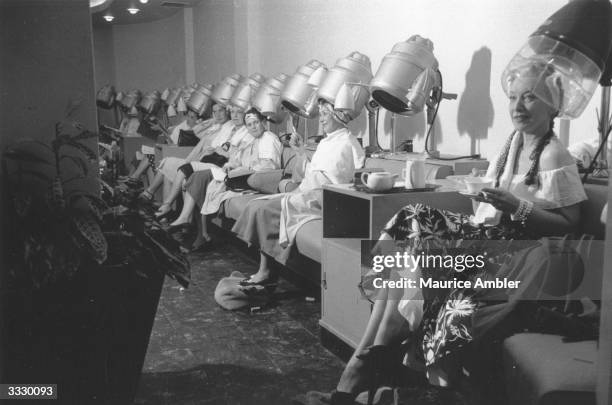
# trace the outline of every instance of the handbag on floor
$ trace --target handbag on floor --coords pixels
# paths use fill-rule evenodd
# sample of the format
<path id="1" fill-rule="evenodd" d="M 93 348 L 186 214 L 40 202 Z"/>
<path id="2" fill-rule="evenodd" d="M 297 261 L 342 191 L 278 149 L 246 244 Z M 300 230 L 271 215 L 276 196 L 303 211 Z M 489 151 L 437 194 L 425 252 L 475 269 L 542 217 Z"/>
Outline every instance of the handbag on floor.
<path id="1" fill-rule="evenodd" d="M 234 271 L 227 277 L 221 279 L 215 289 L 214 296 L 216 302 L 223 308 L 227 310 L 239 310 L 245 308 L 263 307 L 270 301 L 270 290 L 265 287 L 259 286 L 249 286 L 247 287 L 239 285 L 241 281 L 245 280 L 246 276 L 238 271 Z"/>

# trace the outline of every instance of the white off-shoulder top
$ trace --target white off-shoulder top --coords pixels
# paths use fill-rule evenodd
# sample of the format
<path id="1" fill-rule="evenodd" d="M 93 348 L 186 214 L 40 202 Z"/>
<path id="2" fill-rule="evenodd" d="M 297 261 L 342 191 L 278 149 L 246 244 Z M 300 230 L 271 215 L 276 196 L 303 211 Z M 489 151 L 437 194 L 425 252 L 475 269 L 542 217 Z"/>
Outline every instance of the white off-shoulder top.
<path id="1" fill-rule="evenodd" d="M 535 207 L 542 209 L 552 209 L 570 206 L 587 199 L 578 171 L 577 164 L 571 164 L 550 170 L 539 170 L 537 183 L 529 186 L 524 183 L 525 173 L 519 174 L 513 174 L 518 147 L 523 140 L 519 133 L 514 138 L 510 148 L 504 172 L 501 177 L 499 187 L 509 191 L 519 198 L 525 199 L 533 202 Z M 501 217 L 501 211 L 496 210 L 492 205 L 485 203 L 480 203 L 472 220 L 476 224 L 497 225 Z M 499 155 L 490 163 L 487 176 L 495 179 L 495 172 Z M 566 151 L 556 136 L 547 147 L 560 147 Z"/>

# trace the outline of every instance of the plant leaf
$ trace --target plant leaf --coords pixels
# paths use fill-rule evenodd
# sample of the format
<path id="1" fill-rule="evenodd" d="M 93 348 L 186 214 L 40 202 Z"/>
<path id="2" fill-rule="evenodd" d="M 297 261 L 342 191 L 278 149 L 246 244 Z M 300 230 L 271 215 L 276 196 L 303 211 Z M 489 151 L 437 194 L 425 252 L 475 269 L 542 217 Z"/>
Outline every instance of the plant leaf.
<path id="1" fill-rule="evenodd" d="M 93 138 L 98 137 L 98 134 L 94 132 L 86 130 L 85 130 L 80 133 L 72 138 L 74 140 L 80 140 Z"/>
<path id="2" fill-rule="evenodd" d="M 31 170 L 20 170 L 21 174 L 32 175 L 30 176 L 36 177 L 42 180 L 48 181 L 48 182 L 53 180 L 53 177 L 47 173 L 39 172 Z"/>
<path id="3" fill-rule="evenodd" d="M 67 159 L 71 161 L 78 167 L 82 170 L 84 176 L 87 176 L 88 172 L 88 167 L 87 163 L 80 158 L 75 156 L 74 156 L 65 155 L 60 158 L 60 161 L 64 159 Z"/>
<path id="4" fill-rule="evenodd" d="M 27 151 L 10 149 L 12 150 L 7 150 L 4 154 L 4 158 L 19 160 L 26 162 L 39 163 L 51 165 L 53 163 L 33 153 Z"/>
<path id="5" fill-rule="evenodd" d="M 91 160 L 97 160 L 98 157 L 96 153 L 94 153 L 91 149 L 80 143 L 72 140 L 70 140 L 66 142 L 65 141 L 64 145 L 73 147 L 77 149 L 83 153 Z"/>
<path id="6" fill-rule="evenodd" d="M 65 110 L 65 117 L 68 118 L 72 116 L 78 109 L 81 105 L 83 100 L 80 98 L 76 98 L 78 99 L 69 99 Z"/>

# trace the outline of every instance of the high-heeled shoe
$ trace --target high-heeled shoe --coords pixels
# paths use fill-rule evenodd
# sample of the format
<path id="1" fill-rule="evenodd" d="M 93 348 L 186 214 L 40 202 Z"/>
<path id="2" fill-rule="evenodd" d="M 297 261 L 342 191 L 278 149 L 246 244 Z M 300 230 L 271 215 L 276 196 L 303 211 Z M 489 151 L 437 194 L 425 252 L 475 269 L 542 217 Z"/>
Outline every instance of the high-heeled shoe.
<path id="1" fill-rule="evenodd" d="M 154 215 L 156 219 L 160 220 L 167 217 L 171 214 L 172 210 L 170 204 L 164 204 L 166 203 L 162 204 Z"/>
<path id="2" fill-rule="evenodd" d="M 194 241 L 194 243 L 188 250 L 189 253 L 204 252 L 214 249 L 214 244 L 212 239 L 210 239 L 196 244 Z"/>
<path id="3" fill-rule="evenodd" d="M 379 387 L 386 385 L 393 387 L 400 386 L 408 381 L 412 384 L 426 384 L 426 380 L 425 376 L 415 372 L 408 375 L 406 369 L 403 365 L 403 358 L 406 353 L 408 345 L 404 343 L 389 345 L 378 345 L 370 346 L 356 357 L 364 362 L 368 375 L 368 405 L 375 403 L 376 394 Z"/>
<path id="4" fill-rule="evenodd" d="M 187 222 L 183 223 L 168 226 L 166 229 L 166 232 L 170 233 L 170 234 L 178 232 L 186 232 L 190 230 L 192 225 L 191 223 Z"/>
<path id="5" fill-rule="evenodd" d="M 143 202 L 148 203 L 152 202 L 154 197 L 152 193 L 147 190 L 145 190 L 138 195 L 138 199 Z"/>

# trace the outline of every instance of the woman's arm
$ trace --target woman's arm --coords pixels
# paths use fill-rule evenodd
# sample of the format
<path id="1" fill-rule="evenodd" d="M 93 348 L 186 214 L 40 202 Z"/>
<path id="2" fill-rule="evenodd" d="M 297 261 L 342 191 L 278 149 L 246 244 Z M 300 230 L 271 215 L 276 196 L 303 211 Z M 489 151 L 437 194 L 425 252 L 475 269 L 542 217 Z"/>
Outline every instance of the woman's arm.
<path id="1" fill-rule="evenodd" d="M 580 204 L 575 204 L 570 206 L 551 210 L 538 209 L 534 208 L 530 215 L 527 218 L 525 222 L 528 229 L 535 231 L 545 236 L 552 235 L 563 235 L 569 233 L 577 232 L 580 221 Z"/>
<path id="2" fill-rule="evenodd" d="M 580 221 L 580 204 L 578 203 L 569 206 L 555 209 L 547 210 L 534 207 L 525 222 L 527 227 L 539 234 L 546 235 L 561 235 L 575 232 L 578 228 Z M 482 190 L 483 194 L 475 199 L 481 202 L 489 203 L 499 210 L 506 213 L 512 214 L 516 212 L 521 200 L 508 191 L 499 189 L 486 188 Z"/>

